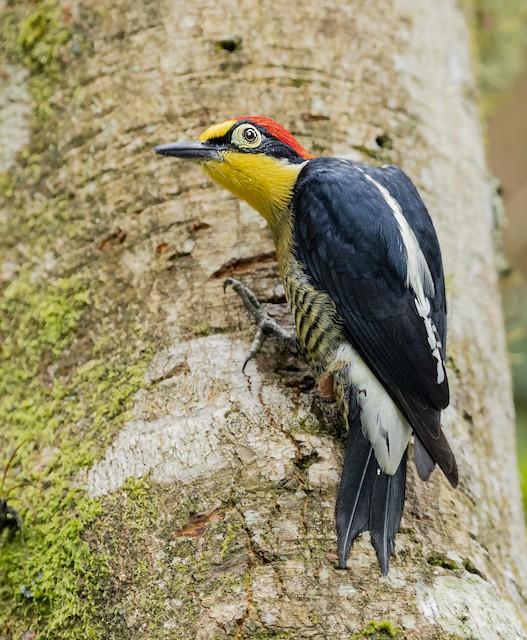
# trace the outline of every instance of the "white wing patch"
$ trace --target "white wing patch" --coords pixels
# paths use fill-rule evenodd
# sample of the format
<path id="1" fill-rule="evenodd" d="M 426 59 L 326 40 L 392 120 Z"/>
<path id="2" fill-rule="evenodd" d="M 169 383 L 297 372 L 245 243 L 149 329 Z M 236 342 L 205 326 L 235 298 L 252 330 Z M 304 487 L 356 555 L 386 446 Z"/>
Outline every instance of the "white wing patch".
<path id="1" fill-rule="evenodd" d="M 375 180 L 362 169 L 357 167 L 367 180 L 377 188 L 392 211 L 396 220 L 407 255 L 407 265 L 406 286 L 412 289 L 416 297 L 415 302 L 419 316 L 423 319 L 431 352 L 437 363 L 437 383 L 441 384 L 445 378 L 445 372 L 444 365 L 440 351 L 442 346 L 436 327 L 430 315 L 430 302 L 428 296 L 434 297 L 435 290 L 433 281 L 428 264 L 415 235 L 407 221 L 398 202 L 385 187 Z"/>
<path id="2" fill-rule="evenodd" d="M 360 410 L 360 419 L 363 433 L 373 447 L 376 459 L 381 470 L 388 475 L 393 475 L 397 470 L 409 442 L 412 430 L 409 424 L 382 385 L 349 342 L 343 341 L 340 345 L 335 356 L 335 365 L 345 363 L 346 365 L 339 373 L 345 386 L 352 385 L 355 389 Z"/>

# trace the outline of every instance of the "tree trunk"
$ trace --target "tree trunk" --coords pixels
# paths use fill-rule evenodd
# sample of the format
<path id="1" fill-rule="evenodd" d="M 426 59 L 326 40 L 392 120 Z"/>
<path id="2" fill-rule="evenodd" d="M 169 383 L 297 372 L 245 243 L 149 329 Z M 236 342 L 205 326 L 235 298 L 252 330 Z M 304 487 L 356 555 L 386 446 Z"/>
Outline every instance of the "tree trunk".
<path id="1" fill-rule="evenodd" d="M 407 1 L 257 3 L 251 0 L 64 3 L 56 13 L 52 2 L 5 4 L 1 26 L 6 52 L 0 77 L 21 105 L 32 90 L 35 114 L 28 147 L 25 119 L 9 120 L 0 183 L 2 240 L 1 391 L 2 451 L 22 443 L 6 476 L 5 489 L 26 479 L 36 485 L 17 488 L 8 496 L 25 520 L 24 533 L 0 539 L 0 636 L 7 638 L 293 638 L 526 639 L 527 548 L 516 467 L 511 390 L 492 241 L 493 219 L 465 16 L 453 0 L 424 4 Z M 198 168 L 160 159 L 150 151 L 156 143 L 195 138 L 207 125 L 241 114 L 266 114 L 287 126 L 312 152 L 402 166 L 419 188 L 436 226 L 443 252 L 449 305 L 448 367 L 453 399 L 442 422 L 459 464 L 461 485 L 454 492 L 438 470 L 423 484 L 410 466 L 403 523 L 388 577 L 381 577 L 368 536 L 355 543 L 346 571 L 337 571 L 333 512 L 346 433 L 334 406 L 318 397 L 309 370 L 270 345 L 241 372 L 254 329 L 233 292 L 222 293 L 223 279 L 232 273 L 252 288 L 275 317 L 288 322 L 269 232 L 258 215 L 212 184 Z"/>

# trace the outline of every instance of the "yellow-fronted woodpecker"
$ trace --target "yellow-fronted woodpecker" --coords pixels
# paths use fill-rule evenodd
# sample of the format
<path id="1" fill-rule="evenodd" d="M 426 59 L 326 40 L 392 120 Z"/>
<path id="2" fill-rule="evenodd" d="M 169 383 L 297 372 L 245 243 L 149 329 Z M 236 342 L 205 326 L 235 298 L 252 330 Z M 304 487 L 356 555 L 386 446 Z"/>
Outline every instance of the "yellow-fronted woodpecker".
<path id="1" fill-rule="evenodd" d="M 376 167 L 343 159 L 313 156 L 304 149 L 290 132 L 269 118 L 245 115 L 208 128 L 197 141 L 160 145 L 154 150 L 160 154 L 197 161 L 211 178 L 256 209 L 265 218 L 274 236 L 280 273 L 296 327 L 296 336 L 290 336 L 263 311 L 251 291 L 235 280 L 228 279 L 259 326 L 248 356 L 253 357 L 267 334 L 275 334 L 284 346 L 308 360 L 322 388 L 333 390 L 347 421 L 349 432 L 336 510 L 339 566 L 345 568 L 353 541 L 359 533 L 369 530 L 383 575 L 387 572 L 400 525 L 405 497 L 407 449 L 413 432 L 417 474 L 426 481 L 437 463 L 454 488 L 458 482 L 457 463 L 440 426 L 440 411 L 449 404 L 449 392 L 445 365 L 446 331 L 446 304 L 442 261 L 437 237 L 427 209 L 406 173 L 394 166 Z"/>

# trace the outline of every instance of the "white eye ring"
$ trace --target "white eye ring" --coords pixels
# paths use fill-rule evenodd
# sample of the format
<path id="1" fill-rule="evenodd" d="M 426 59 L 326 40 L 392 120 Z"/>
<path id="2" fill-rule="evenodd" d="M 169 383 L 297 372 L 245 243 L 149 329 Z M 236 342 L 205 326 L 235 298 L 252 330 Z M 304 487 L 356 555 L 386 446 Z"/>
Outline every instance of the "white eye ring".
<path id="1" fill-rule="evenodd" d="M 231 142 L 239 147 L 246 148 L 256 148 L 262 143 L 262 136 L 259 130 L 251 124 L 245 124 L 236 128 L 232 133 Z"/>

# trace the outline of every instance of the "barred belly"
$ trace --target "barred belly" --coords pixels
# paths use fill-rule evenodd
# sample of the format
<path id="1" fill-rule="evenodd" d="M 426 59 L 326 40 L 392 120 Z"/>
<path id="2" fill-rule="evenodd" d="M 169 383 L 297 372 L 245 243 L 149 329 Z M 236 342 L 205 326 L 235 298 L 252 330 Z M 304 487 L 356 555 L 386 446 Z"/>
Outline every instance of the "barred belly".
<path id="1" fill-rule="evenodd" d="M 316 290 L 312 285 L 296 260 L 292 259 L 283 268 L 282 275 L 286 298 L 290 306 L 295 324 L 297 336 L 307 361 L 318 379 L 323 375 L 334 360 L 337 350 L 343 339 L 343 335 L 340 329 L 342 323 L 336 312 L 334 303 L 326 293 Z"/>

